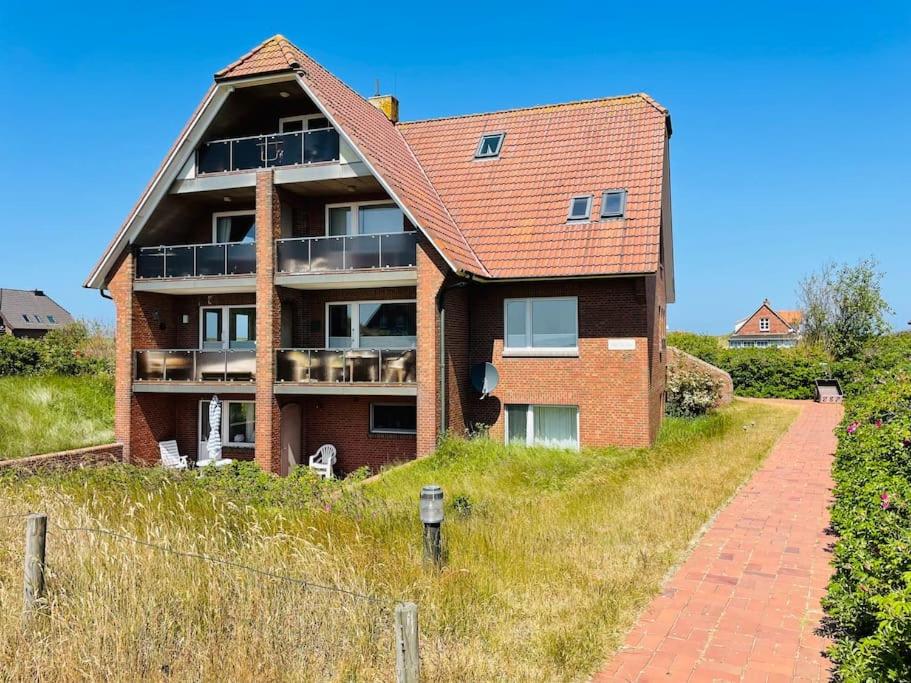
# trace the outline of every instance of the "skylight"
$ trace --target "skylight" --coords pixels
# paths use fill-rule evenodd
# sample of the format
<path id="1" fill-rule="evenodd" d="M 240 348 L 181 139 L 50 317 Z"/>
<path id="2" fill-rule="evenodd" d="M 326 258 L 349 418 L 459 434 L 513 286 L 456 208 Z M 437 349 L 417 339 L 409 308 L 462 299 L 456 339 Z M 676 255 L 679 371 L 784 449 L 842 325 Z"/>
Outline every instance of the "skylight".
<path id="1" fill-rule="evenodd" d="M 494 158 L 499 156 L 505 133 L 500 133 L 486 134 L 481 137 L 475 156 L 476 159 L 489 158 Z"/>
<path id="2" fill-rule="evenodd" d="M 586 195 L 582 196 L 576 196 L 572 198 L 570 202 L 568 220 L 571 221 L 585 221 L 590 220 L 592 197 L 591 195 Z"/>
<path id="3" fill-rule="evenodd" d="M 608 190 L 603 193 L 600 214 L 602 219 L 609 218 L 619 218 L 624 217 L 626 200 L 626 190 Z"/>

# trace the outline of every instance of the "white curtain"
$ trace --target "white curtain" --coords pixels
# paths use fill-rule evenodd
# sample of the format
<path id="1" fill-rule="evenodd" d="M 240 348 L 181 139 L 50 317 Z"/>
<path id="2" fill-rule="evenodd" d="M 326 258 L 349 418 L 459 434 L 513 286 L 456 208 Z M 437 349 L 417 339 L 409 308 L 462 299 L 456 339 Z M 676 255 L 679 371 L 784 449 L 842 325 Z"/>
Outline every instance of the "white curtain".
<path id="1" fill-rule="evenodd" d="M 573 406 L 533 406 L 534 442 L 546 446 L 564 448 L 578 448 L 577 421 L 577 408 Z"/>

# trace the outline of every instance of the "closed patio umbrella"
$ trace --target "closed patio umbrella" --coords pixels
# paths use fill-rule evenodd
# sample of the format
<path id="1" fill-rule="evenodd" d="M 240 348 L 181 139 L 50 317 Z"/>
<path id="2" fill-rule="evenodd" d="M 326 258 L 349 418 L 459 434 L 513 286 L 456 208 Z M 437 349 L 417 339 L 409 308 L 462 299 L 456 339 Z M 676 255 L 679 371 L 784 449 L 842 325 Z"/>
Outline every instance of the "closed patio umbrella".
<path id="1" fill-rule="evenodd" d="M 210 431 L 207 442 L 207 447 L 208 459 L 212 462 L 217 462 L 221 460 L 222 450 L 221 427 L 221 403 L 215 394 L 210 401 L 209 414 Z"/>

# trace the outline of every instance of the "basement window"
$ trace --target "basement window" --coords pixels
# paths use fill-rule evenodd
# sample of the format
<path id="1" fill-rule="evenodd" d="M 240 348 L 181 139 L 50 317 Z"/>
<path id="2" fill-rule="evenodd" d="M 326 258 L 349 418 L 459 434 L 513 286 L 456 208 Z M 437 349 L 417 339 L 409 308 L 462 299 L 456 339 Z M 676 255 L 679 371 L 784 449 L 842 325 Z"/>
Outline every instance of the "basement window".
<path id="1" fill-rule="evenodd" d="M 416 404 L 370 404 L 370 432 L 376 434 L 416 434 Z"/>
<path id="2" fill-rule="evenodd" d="M 570 221 L 586 221 L 590 220 L 591 207 L 592 201 L 592 195 L 587 195 L 583 196 L 575 196 L 570 201 L 568 219 Z"/>
<path id="3" fill-rule="evenodd" d="M 475 156 L 476 159 L 490 158 L 494 158 L 499 156 L 502 144 L 506 133 L 482 134 Z"/>
<path id="4" fill-rule="evenodd" d="M 613 218 L 622 218 L 625 212 L 626 194 L 626 190 L 607 190 L 602 195 L 601 211 L 600 215 L 602 219 Z"/>

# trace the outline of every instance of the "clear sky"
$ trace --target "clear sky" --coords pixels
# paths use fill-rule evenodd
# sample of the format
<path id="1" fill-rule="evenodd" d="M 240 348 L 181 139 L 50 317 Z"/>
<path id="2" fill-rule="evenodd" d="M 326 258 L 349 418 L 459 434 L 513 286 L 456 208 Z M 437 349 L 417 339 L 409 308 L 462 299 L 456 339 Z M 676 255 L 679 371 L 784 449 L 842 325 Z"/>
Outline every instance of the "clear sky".
<path id="1" fill-rule="evenodd" d="M 671 152 L 678 303 L 668 309 L 670 328 L 722 333 L 767 297 L 780 308 L 794 307 L 797 279 L 827 260 L 853 260 L 873 254 L 886 272 L 885 289 L 901 329 L 911 317 L 911 235 L 908 206 L 911 188 L 911 3 L 771 2 L 526 3 L 344 3 L 120 2 L 108 5 L 0 1 L 0 208 L 0 287 L 43 288 L 76 315 L 113 320 L 112 306 L 81 284 L 210 83 L 211 74 L 274 33 L 282 33 L 364 95 L 373 94 L 375 80 L 400 98 L 403 120 L 646 91 L 671 110 L 674 129 Z"/>

